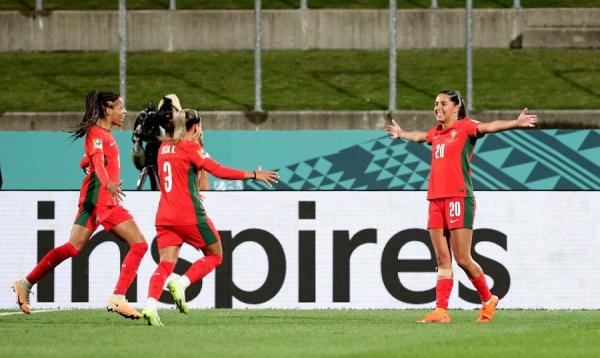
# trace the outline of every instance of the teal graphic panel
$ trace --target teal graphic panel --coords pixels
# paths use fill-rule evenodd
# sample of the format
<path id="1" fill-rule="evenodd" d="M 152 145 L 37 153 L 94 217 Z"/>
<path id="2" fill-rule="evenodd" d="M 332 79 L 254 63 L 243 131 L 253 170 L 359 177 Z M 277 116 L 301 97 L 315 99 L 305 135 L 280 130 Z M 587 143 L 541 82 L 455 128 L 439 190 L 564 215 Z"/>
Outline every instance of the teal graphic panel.
<path id="1" fill-rule="evenodd" d="M 474 190 L 600 190 L 600 130 L 534 130 L 529 131 L 513 131 L 487 135 L 478 141 L 472 163 Z M 274 188 L 281 190 L 426 190 L 432 149 L 427 145 L 397 140 L 393 141 L 383 135 L 374 139 L 342 148 L 336 152 L 314 157 L 279 167 L 281 182 Z M 245 182 L 245 189 L 263 189 L 258 183 Z"/>
<path id="2" fill-rule="evenodd" d="M 271 189 L 258 182 L 246 181 L 223 187 L 254 190 L 426 190 L 430 164 L 431 146 L 388 139 L 383 131 L 207 131 L 206 136 L 207 148 L 212 157 L 224 165 L 249 170 L 259 167 L 280 170 L 281 181 Z M 476 190 L 600 190 L 600 130 L 531 130 L 505 132 L 486 136 L 478 140 L 472 164 L 474 186 Z M 0 166 L 3 177 L 3 190 L 78 190 L 84 175 L 78 164 L 83 152 L 82 140 L 70 143 L 67 132 L 0 132 Z M 120 147 L 123 187 L 128 190 L 134 189 L 139 175 L 130 158 L 131 146 L 131 132 L 114 131 L 114 135 Z M 211 188 L 217 188 L 220 181 L 213 178 Z"/>

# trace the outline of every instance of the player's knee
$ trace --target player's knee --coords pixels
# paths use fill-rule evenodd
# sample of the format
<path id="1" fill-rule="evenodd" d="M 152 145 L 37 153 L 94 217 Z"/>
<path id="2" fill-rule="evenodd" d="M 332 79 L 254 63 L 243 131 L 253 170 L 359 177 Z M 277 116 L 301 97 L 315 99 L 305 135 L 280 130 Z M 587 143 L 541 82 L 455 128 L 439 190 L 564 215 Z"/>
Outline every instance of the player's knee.
<path id="1" fill-rule="evenodd" d="M 461 268 L 465 269 L 469 267 L 470 267 L 472 260 L 470 256 L 458 256 L 460 257 L 455 257 L 456 261 L 456 262 Z"/>
<path id="2" fill-rule="evenodd" d="M 444 267 L 449 265 L 450 263 L 451 265 L 451 259 L 450 255 L 444 254 L 436 254 L 436 262 L 438 267 Z"/>
<path id="3" fill-rule="evenodd" d="M 144 237 L 143 234 L 139 233 L 137 233 L 134 240 L 133 239 L 133 244 L 145 244 L 147 247 L 147 242 Z"/>

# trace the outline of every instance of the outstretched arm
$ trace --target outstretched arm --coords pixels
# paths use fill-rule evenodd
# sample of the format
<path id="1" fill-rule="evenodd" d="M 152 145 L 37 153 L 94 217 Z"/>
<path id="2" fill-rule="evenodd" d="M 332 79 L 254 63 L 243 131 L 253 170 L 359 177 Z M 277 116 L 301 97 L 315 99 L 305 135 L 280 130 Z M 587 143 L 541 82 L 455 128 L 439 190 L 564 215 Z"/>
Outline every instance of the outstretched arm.
<path id="1" fill-rule="evenodd" d="M 524 108 L 517 120 L 498 120 L 490 122 L 484 123 L 480 123 L 477 129 L 480 134 L 495 133 L 507 130 L 519 128 L 532 128 L 536 126 L 538 119 L 537 115 L 532 115 L 528 114 L 528 108 Z"/>
<path id="2" fill-rule="evenodd" d="M 227 167 L 221 166 L 221 164 L 208 157 L 204 157 L 202 161 L 202 167 L 213 175 L 222 179 L 245 180 L 252 179 L 264 182 L 270 186 L 274 183 L 277 183 L 279 176 L 277 172 L 264 170 L 245 171 Z M 202 154 L 198 150 L 198 153 L 202 158 Z"/>
<path id="3" fill-rule="evenodd" d="M 403 131 L 396 121 L 392 119 L 392 124 L 386 126 L 386 130 L 390 135 L 391 139 L 398 139 L 400 138 L 414 142 L 426 142 L 426 132 L 418 131 Z"/>

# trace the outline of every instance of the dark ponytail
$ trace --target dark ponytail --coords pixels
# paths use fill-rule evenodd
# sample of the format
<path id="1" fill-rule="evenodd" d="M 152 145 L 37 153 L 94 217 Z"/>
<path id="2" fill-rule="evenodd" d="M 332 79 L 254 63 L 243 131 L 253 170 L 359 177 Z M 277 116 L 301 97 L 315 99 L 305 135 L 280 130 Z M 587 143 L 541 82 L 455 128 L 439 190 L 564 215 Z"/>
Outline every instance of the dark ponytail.
<path id="1" fill-rule="evenodd" d="M 194 125 L 202 123 L 201 122 L 201 117 L 197 112 L 196 110 L 192 109 L 184 109 L 185 115 L 186 122 L 185 123 L 186 127 L 186 131 L 189 131 Z"/>
<path id="2" fill-rule="evenodd" d="M 107 116 L 106 109 L 113 106 L 120 96 L 119 94 L 111 92 L 100 92 L 93 90 L 86 95 L 86 110 L 83 119 L 75 130 L 71 131 L 73 140 L 81 138 L 85 136 L 90 127 L 96 124 L 99 118 L 103 118 Z"/>
<path id="3" fill-rule="evenodd" d="M 194 125 L 203 123 L 202 122 L 202 118 L 195 109 L 184 109 L 186 120 L 186 131 L 189 131 Z M 199 144 L 203 147 L 203 151 L 205 146 L 203 135 L 203 131 L 198 139 Z"/>
<path id="4" fill-rule="evenodd" d="M 438 95 L 443 94 L 447 95 L 451 98 L 450 99 L 455 105 L 460 106 L 458 114 L 458 120 L 464 119 L 466 116 L 466 104 L 463 99 L 459 91 L 457 90 L 443 90 L 438 93 Z"/>

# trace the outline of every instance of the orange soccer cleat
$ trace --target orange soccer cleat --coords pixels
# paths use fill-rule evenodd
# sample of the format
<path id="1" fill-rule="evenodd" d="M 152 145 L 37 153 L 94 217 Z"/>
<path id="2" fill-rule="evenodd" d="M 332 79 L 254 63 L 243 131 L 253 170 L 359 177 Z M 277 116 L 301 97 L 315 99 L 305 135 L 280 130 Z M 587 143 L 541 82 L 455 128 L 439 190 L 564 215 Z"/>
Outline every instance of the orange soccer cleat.
<path id="1" fill-rule="evenodd" d="M 23 280 L 18 280 L 13 283 L 12 288 L 16 295 L 18 305 L 22 312 L 26 314 L 30 314 L 31 312 L 30 306 L 30 302 L 29 298 L 32 290 L 26 288 L 23 284 Z"/>
<path id="2" fill-rule="evenodd" d="M 439 307 L 429 313 L 423 318 L 422 319 L 417 321 L 417 323 L 450 323 L 451 319 L 448 313 L 448 309 L 439 308 Z"/>
<path id="3" fill-rule="evenodd" d="M 107 300 L 106 306 L 108 311 L 115 312 L 126 318 L 135 319 L 140 319 L 142 316 L 137 310 L 130 306 L 128 302 L 124 297 L 114 295 Z"/>
<path id="4" fill-rule="evenodd" d="M 491 300 L 490 298 L 489 303 L 485 304 L 486 303 L 483 304 L 476 322 L 483 323 L 491 322 L 493 320 L 493 316 L 497 305 L 499 301 L 498 297 L 494 295 L 492 295 Z"/>

